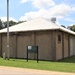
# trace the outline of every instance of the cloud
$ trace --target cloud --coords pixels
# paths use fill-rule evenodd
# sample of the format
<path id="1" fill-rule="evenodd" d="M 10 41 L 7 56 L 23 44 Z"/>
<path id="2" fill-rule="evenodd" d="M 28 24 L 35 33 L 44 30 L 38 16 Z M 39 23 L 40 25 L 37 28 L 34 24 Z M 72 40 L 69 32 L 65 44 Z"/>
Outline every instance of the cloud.
<path id="1" fill-rule="evenodd" d="M 63 16 L 68 15 L 71 10 L 71 7 L 65 4 L 58 4 L 60 5 L 56 5 L 50 9 L 51 16 L 52 15 L 62 15 Z"/>
<path id="2" fill-rule="evenodd" d="M 58 4 L 60 5 L 56 5 L 48 9 L 41 9 L 37 11 L 33 11 L 25 13 L 24 16 L 21 16 L 20 20 L 28 20 L 39 17 L 48 18 L 48 19 L 52 17 L 57 17 L 58 19 L 62 19 L 64 17 L 69 15 L 70 13 L 70 12 L 74 11 L 74 6 L 73 8 L 68 5 L 64 4 Z"/>
<path id="3" fill-rule="evenodd" d="M 39 8 L 43 8 L 53 6 L 55 5 L 55 2 L 52 0 L 32 0 L 32 4 L 36 7 Z"/>
<path id="4" fill-rule="evenodd" d="M 72 11 L 75 11 L 75 7 L 72 7 Z"/>
<path id="5" fill-rule="evenodd" d="M 32 5 L 37 8 L 44 8 L 52 6 L 56 5 L 54 4 L 56 3 L 52 0 L 22 0 L 19 2 L 24 3 L 25 3 L 29 1 L 29 3 L 30 1 Z"/>
<path id="6" fill-rule="evenodd" d="M 23 14 L 25 15 L 21 17 L 20 20 L 28 20 L 39 17 L 47 17 L 47 14 L 45 14 L 49 12 L 45 9 L 42 9 L 38 11 L 33 11 Z"/>
<path id="7" fill-rule="evenodd" d="M 22 0 L 19 2 L 24 3 L 28 1 L 29 0 Z"/>
<path id="8" fill-rule="evenodd" d="M 58 21 L 59 19 L 63 19 L 65 17 L 63 16 L 57 16 Z"/>
<path id="9" fill-rule="evenodd" d="M 57 19 L 57 24 L 61 25 L 60 24 L 59 21 L 61 20 L 59 19 L 69 22 L 73 22 L 74 24 L 75 21 L 75 20 L 74 20 L 71 18 L 69 18 L 71 14 L 74 14 L 75 12 L 75 5 L 71 5 L 73 4 L 69 2 L 72 2 L 69 0 L 67 3 L 67 0 L 62 0 L 60 4 L 57 4 L 53 1 L 55 0 L 25 0 L 25 2 L 29 2 L 28 1 L 32 4 L 34 8 L 38 8 L 37 11 L 33 11 L 27 12 L 22 16 L 21 16 L 19 20 L 23 21 L 26 20 L 30 20 L 35 18 L 40 17 L 50 20 L 52 16 L 53 17 L 56 17 Z M 21 0 L 21 1 L 22 1 L 23 0 Z"/>
<path id="10" fill-rule="evenodd" d="M 9 21 L 13 20 L 11 21 L 19 22 L 17 20 L 12 17 L 10 17 L 9 20 Z M 0 17 L 1 20 L 5 22 L 6 20 L 7 22 L 7 17 Z"/>

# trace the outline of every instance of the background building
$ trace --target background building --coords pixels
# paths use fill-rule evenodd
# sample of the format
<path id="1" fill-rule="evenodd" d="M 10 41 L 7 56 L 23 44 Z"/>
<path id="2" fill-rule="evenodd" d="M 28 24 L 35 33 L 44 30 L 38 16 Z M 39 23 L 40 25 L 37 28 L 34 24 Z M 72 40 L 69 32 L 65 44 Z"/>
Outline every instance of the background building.
<path id="1" fill-rule="evenodd" d="M 42 60 L 57 60 L 61 59 L 75 55 L 75 33 L 72 31 L 58 25 L 50 21 L 48 21 L 42 18 L 38 18 L 34 19 L 30 21 L 26 22 L 16 25 L 12 26 L 9 28 L 10 34 L 10 57 L 17 58 L 27 58 L 27 46 L 30 45 L 35 45 L 39 47 L 39 59 Z M 6 35 L 7 31 L 7 28 L 0 30 L 0 56 L 2 56 L 5 51 L 6 55 L 7 57 L 7 33 Z M 35 59 L 37 58 L 36 55 L 37 54 L 29 54 L 29 58 L 31 59 Z"/>

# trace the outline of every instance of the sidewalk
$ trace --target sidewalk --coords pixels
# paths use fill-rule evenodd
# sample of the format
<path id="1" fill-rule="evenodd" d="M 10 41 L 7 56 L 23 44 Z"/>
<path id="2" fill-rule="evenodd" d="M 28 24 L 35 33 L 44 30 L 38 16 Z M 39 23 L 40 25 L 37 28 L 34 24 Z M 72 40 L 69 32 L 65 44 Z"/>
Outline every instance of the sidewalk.
<path id="1" fill-rule="evenodd" d="M 0 66 L 0 75 L 75 75 L 75 73 L 70 73 L 58 72 L 51 71 L 39 70 L 28 69 L 20 68 L 10 67 Z"/>

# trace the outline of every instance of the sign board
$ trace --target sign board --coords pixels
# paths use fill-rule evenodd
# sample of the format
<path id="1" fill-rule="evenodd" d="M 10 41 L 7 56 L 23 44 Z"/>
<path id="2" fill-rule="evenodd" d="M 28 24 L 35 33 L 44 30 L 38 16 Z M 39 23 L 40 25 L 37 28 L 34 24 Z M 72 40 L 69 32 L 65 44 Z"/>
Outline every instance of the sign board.
<path id="1" fill-rule="evenodd" d="M 39 46 L 27 46 L 27 49 L 29 53 L 33 52 L 31 53 L 37 53 L 38 47 Z"/>
<path id="2" fill-rule="evenodd" d="M 27 62 L 28 60 L 28 53 L 36 53 L 37 55 L 37 63 L 38 61 L 38 46 L 27 46 Z"/>

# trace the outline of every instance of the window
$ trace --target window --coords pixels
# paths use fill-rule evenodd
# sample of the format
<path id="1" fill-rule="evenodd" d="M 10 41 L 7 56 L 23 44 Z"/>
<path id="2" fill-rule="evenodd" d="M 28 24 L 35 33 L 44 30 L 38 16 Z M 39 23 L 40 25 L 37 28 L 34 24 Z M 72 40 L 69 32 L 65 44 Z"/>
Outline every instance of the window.
<path id="1" fill-rule="evenodd" d="M 61 35 L 58 35 L 58 42 L 61 42 Z"/>

